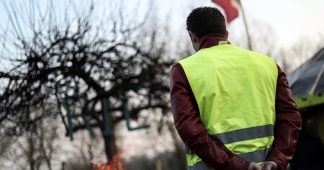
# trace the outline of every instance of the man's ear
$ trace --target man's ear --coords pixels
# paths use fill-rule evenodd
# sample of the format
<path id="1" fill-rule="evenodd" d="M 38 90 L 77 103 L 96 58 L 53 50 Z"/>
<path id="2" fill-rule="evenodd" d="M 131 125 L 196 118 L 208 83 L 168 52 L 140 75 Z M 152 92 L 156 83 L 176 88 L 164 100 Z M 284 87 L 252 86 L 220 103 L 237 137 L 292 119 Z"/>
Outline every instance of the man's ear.
<path id="1" fill-rule="evenodd" d="M 198 36 L 194 33 L 190 31 L 188 31 L 192 42 L 195 43 L 199 41 L 199 40 Z"/>

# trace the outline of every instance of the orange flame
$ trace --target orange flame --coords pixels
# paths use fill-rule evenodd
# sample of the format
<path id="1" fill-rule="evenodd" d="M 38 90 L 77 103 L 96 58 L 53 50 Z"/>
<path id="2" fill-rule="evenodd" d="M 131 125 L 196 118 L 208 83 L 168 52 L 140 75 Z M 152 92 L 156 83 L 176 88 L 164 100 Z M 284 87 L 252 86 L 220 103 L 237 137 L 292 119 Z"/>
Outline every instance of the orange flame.
<path id="1" fill-rule="evenodd" d="M 95 170 L 123 170 L 122 160 L 119 154 L 115 154 L 109 164 L 97 163 L 96 163 L 92 161 L 91 162 L 91 163 L 93 166 Z"/>

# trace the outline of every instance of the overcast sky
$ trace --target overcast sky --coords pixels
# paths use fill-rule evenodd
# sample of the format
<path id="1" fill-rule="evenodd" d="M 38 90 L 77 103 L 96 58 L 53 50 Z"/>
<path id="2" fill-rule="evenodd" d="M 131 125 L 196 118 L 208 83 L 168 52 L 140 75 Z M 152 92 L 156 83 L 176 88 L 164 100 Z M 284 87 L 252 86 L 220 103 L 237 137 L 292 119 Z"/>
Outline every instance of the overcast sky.
<path id="1" fill-rule="evenodd" d="M 254 23 L 258 23 L 257 29 L 262 29 L 262 23 L 265 27 L 269 27 L 275 32 L 279 44 L 284 45 L 290 45 L 297 41 L 302 41 L 303 38 L 312 38 L 320 34 L 324 34 L 324 0 L 249 0 L 241 0 L 247 16 L 248 23 L 252 31 L 255 27 Z M 185 19 L 191 9 L 201 6 L 216 6 L 208 0 L 165 0 L 163 1 L 158 1 L 161 15 L 170 9 L 175 16 L 172 17 L 174 22 L 182 29 L 185 23 Z M 239 32 L 243 30 L 242 20 L 240 16 L 229 25 L 229 29 L 230 33 Z"/>
<path id="2" fill-rule="evenodd" d="M 279 44 L 290 44 L 303 39 L 301 38 L 311 38 L 320 34 L 324 34 L 324 0 L 246 0 L 241 0 L 247 15 L 248 23 L 252 31 L 256 26 L 253 24 L 258 22 L 257 29 L 262 29 L 262 25 L 269 27 L 274 31 L 277 36 Z M 185 31 L 185 20 L 188 14 L 193 8 L 201 6 L 217 6 L 209 0 L 165 0 L 161 1 L 151 0 L 130 0 L 132 1 L 112 0 L 106 1 L 94 0 L 96 7 L 100 10 L 105 10 L 110 8 L 108 7 L 117 2 L 122 2 L 131 10 L 135 10 L 139 13 L 143 12 L 141 9 L 136 7 L 141 3 L 144 7 L 146 2 L 152 1 L 155 5 L 154 12 L 158 11 L 162 21 L 168 16 L 167 22 L 172 26 L 174 30 L 181 31 Z M 243 26 L 241 17 L 239 17 L 230 24 L 228 28 L 233 37 L 237 32 L 242 32 Z M 3 26 L 7 24 L 7 18 L 5 14 L 5 10 L 1 6 L 0 15 L 0 25 Z M 73 1 L 77 4 L 83 4 L 88 0 L 80 0 L 78 1 Z M 19 2 L 19 0 L 14 1 Z"/>
<path id="3" fill-rule="evenodd" d="M 324 35 L 324 0 L 241 0 L 246 13 L 249 27 L 251 31 L 252 39 L 260 35 L 269 39 L 274 43 L 283 48 L 288 48 L 298 42 L 315 40 L 319 35 Z M 143 14 L 146 12 L 149 2 L 153 2 L 154 5 L 150 12 L 156 14 L 158 19 L 153 18 L 162 25 L 167 23 L 171 28 L 171 34 L 183 37 L 189 39 L 186 32 L 185 23 L 186 18 L 192 9 L 202 6 L 217 6 L 209 0 L 165 0 L 161 1 L 155 0 L 109 0 L 105 1 L 99 0 L 94 0 L 96 11 L 103 11 L 102 15 L 98 15 L 98 17 L 104 17 L 104 15 L 110 12 L 114 12 L 112 6 L 120 3 L 124 4 L 125 11 L 134 11 L 138 14 Z M 241 43 L 245 36 L 244 28 L 241 15 L 227 26 L 230 34 L 229 39 L 235 43 Z M 8 23 L 8 19 L 2 4 L 0 4 L 0 27 L 5 28 Z M 86 9 L 85 5 L 91 1 L 85 0 L 73 1 L 82 9 Z M 66 0 L 55 0 L 55 4 L 57 8 L 60 8 L 60 4 L 68 3 Z M 23 0 L 15 0 L 11 1 L 5 1 L 9 3 L 14 2 L 27 2 Z M 46 0 L 35 0 L 42 3 L 41 6 L 45 6 Z M 258 42 L 254 42 L 253 43 L 258 44 Z"/>
<path id="4" fill-rule="evenodd" d="M 271 27 L 275 31 L 279 38 L 279 43 L 289 43 L 300 40 L 301 37 L 311 37 L 320 34 L 324 34 L 324 0 L 241 0 L 243 4 L 251 29 L 253 29 L 253 23 L 256 22 L 264 24 Z M 184 29 L 185 20 L 188 14 L 193 8 L 201 6 L 216 6 L 209 0 L 165 0 L 161 1 L 151 0 L 137 0 L 125 1 L 122 2 L 125 4 L 129 3 L 130 9 L 138 9 L 139 14 L 142 11 L 135 7 L 141 2 L 145 7 L 145 2 L 151 1 L 156 5 L 154 10 L 158 10 L 161 18 L 169 17 L 168 20 L 174 27 L 180 31 Z M 94 0 L 96 7 L 102 10 L 109 9 L 108 6 L 122 0 L 112 0 L 106 1 Z M 241 16 L 239 18 L 233 21 L 229 26 L 230 33 L 236 31 L 243 29 L 241 21 Z M 0 25 L 6 25 L 8 21 L 2 6 L 1 8 L 0 13 Z M 80 3 L 88 2 L 85 0 L 74 1 Z M 18 2 L 20 0 L 14 0 Z"/>

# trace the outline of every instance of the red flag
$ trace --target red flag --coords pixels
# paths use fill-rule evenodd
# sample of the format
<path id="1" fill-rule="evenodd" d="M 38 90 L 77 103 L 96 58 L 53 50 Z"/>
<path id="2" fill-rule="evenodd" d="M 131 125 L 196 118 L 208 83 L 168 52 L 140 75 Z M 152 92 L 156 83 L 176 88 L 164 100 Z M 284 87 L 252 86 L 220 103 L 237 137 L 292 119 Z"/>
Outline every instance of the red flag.
<path id="1" fill-rule="evenodd" d="M 237 17 L 238 17 L 238 10 L 237 8 L 233 6 L 232 1 L 233 0 L 212 0 L 212 2 L 216 3 L 218 5 L 222 8 L 224 9 L 227 21 L 229 23 Z"/>

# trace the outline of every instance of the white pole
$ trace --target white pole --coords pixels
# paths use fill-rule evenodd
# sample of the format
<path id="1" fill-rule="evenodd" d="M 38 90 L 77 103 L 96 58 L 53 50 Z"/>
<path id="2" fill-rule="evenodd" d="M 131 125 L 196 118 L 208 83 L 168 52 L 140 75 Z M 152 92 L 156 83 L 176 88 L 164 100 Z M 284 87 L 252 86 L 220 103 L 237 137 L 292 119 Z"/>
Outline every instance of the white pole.
<path id="1" fill-rule="evenodd" d="M 243 21 L 245 28 L 247 39 L 248 46 L 249 50 L 253 50 L 252 46 L 252 42 L 251 37 L 249 31 L 247 22 L 245 12 L 242 5 L 241 0 L 237 0 L 238 4 L 239 4 L 239 8 L 241 9 Z"/>

